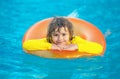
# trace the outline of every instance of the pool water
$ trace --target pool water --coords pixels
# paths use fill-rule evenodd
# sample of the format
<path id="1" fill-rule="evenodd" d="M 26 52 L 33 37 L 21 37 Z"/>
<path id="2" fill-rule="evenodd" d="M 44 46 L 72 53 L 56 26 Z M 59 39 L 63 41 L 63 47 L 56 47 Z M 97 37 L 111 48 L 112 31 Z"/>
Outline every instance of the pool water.
<path id="1" fill-rule="evenodd" d="M 119 79 L 120 77 L 119 75 L 120 71 L 120 45 L 119 47 L 120 41 L 119 42 L 120 34 L 120 12 L 119 5 L 120 1 L 118 0 L 1 0 L 0 3 L 0 49 L 0 79 Z M 72 59 L 54 59 L 44 58 L 28 54 L 25 53 L 22 49 L 22 39 L 25 33 L 30 27 L 30 26 L 39 21 L 54 16 L 66 16 L 80 18 L 88 21 L 97 26 L 101 31 L 104 35 L 106 40 L 107 46 L 104 56 L 100 57 L 99 56 L 93 57 L 80 58 Z"/>

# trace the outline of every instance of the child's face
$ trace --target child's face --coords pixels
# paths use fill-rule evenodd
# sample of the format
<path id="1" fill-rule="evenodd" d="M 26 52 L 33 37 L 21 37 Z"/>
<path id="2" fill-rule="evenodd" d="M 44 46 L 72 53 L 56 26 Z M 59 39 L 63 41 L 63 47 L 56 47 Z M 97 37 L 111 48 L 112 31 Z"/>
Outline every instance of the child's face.
<path id="1" fill-rule="evenodd" d="M 58 31 L 58 27 L 55 31 L 55 32 L 52 33 L 52 42 L 57 45 L 64 45 L 68 44 L 70 35 L 67 27 L 62 27 L 61 26 L 60 31 Z"/>

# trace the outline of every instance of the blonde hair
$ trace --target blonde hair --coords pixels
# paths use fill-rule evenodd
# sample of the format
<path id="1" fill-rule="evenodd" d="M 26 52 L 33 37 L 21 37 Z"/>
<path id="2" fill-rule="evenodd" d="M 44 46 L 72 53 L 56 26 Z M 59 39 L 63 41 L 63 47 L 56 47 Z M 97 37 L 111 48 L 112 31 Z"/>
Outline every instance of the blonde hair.
<path id="1" fill-rule="evenodd" d="M 58 29 L 59 32 L 61 28 L 62 27 L 66 28 L 67 27 L 70 34 L 70 39 L 69 37 L 70 41 L 73 39 L 73 33 L 74 35 L 73 30 L 73 26 L 71 22 L 67 19 L 62 17 L 54 17 L 52 21 L 50 22 L 47 34 L 47 41 L 51 43 L 52 43 L 52 33 L 56 31 L 54 30 Z"/>

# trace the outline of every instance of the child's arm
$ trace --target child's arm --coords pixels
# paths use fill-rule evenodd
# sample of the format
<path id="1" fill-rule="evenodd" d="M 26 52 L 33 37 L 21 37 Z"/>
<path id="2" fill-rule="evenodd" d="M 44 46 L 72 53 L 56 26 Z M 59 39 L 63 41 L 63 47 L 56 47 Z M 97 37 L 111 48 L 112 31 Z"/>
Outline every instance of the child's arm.
<path id="1" fill-rule="evenodd" d="M 52 44 L 47 42 L 46 38 L 42 38 L 44 39 L 31 40 L 25 41 L 23 44 L 23 48 L 26 50 L 32 50 L 30 51 L 37 50 L 47 50 L 51 49 Z"/>
<path id="2" fill-rule="evenodd" d="M 101 53 L 103 50 L 103 48 L 100 44 L 93 42 L 88 41 L 83 39 L 78 36 L 74 36 L 76 37 L 72 40 L 73 44 L 77 44 L 78 46 L 78 51 L 81 52 L 85 52 L 93 54 L 101 54 Z"/>
<path id="3" fill-rule="evenodd" d="M 54 44 L 52 44 L 48 42 L 47 42 L 46 38 L 42 38 L 44 39 L 31 40 L 25 41 L 23 44 L 23 48 L 24 50 L 33 51 L 46 50 L 51 50 L 49 49 L 56 50 L 62 50 Z"/>

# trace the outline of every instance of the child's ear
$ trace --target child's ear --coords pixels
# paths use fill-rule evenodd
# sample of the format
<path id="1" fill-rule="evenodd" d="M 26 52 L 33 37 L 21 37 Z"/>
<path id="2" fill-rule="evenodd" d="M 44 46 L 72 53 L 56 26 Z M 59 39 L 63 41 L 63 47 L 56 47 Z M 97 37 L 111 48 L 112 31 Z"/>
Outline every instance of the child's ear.
<path id="1" fill-rule="evenodd" d="M 75 37 L 77 35 L 73 34 L 72 37 Z"/>
<path id="2" fill-rule="evenodd" d="M 71 41 L 75 36 L 75 34 L 73 34 L 70 38 Z"/>
<path id="3" fill-rule="evenodd" d="M 50 37 L 50 43 L 52 43 L 52 37 Z"/>

